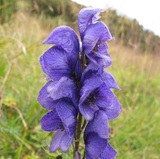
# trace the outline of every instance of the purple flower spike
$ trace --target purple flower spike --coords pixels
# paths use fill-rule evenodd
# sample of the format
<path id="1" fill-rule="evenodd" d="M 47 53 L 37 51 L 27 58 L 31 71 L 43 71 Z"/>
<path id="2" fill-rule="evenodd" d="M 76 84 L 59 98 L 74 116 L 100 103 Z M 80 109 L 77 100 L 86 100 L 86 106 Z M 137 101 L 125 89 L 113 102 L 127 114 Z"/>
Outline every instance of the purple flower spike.
<path id="1" fill-rule="evenodd" d="M 84 137 L 86 148 L 86 159 L 115 159 L 116 153 L 116 151 L 109 145 L 108 140 L 109 139 L 104 139 L 99 137 L 98 134 L 94 133 L 95 132 L 91 132 L 85 136 Z"/>
<path id="2" fill-rule="evenodd" d="M 112 74 L 106 71 L 105 68 L 109 67 L 112 63 L 112 59 L 108 52 L 108 46 L 106 41 L 114 39 L 111 34 L 108 27 L 103 22 L 99 21 L 100 17 L 99 14 L 103 11 L 102 9 L 84 8 L 79 12 L 78 19 L 78 24 L 81 40 L 80 42 L 74 30 L 67 26 L 60 26 L 54 29 L 44 41 L 43 44 L 52 44 L 53 46 L 45 52 L 40 58 L 40 64 L 43 71 L 46 75 L 49 81 L 43 86 L 38 95 L 38 101 L 44 108 L 50 111 L 41 118 L 41 126 L 43 130 L 50 132 L 56 131 L 50 145 L 50 152 L 52 153 L 60 149 L 64 152 L 68 151 L 69 148 L 74 141 L 73 148 L 74 159 L 79 159 L 83 158 L 90 159 L 114 159 L 116 155 L 116 151 L 108 144 L 110 128 L 109 129 L 108 120 L 112 120 L 118 116 L 121 110 L 121 105 L 111 90 L 112 88 L 116 89 L 120 89 Z M 83 156 L 79 153 L 79 149 L 81 138 L 83 131 L 84 133 L 85 151 Z"/>

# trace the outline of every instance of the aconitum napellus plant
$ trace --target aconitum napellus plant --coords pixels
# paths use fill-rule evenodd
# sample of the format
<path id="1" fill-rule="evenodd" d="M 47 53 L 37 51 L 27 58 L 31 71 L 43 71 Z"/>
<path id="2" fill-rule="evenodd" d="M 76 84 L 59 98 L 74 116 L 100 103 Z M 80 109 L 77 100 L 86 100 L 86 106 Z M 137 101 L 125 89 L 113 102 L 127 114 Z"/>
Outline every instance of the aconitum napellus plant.
<path id="1" fill-rule="evenodd" d="M 49 132 L 55 132 L 50 145 L 50 152 L 53 153 L 59 149 L 63 152 L 67 152 L 72 144 L 73 150 L 73 155 L 74 159 L 114 159 L 117 152 L 109 145 L 109 135 L 110 131 L 108 121 L 116 118 L 119 114 L 121 110 L 121 106 L 111 89 L 120 89 L 112 74 L 105 70 L 112 64 L 112 59 L 108 52 L 108 46 L 106 41 L 114 39 L 111 34 L 108 27 L 101 20 L 99 14 L 104 10 L 92 8 L 84 8 L 79 12 L 78 19 L 78 24 L 80 36 L 80 41 L 74 30 L 67 26 L 60 26 L 54 29 L 44 41 L 43 44 L 52 44 L 52 47 L 47 50 L 40 58 L 40 64 L 43 71 L 47 77 L 47 82 L 40 91 L 38 97 L 38 101 L 44 108 L 48 110 L 48 113 L 43 116 L 40 121 L 42 129 Z M 85 144 L 84 153 L 79 152 L 80 142 L 84 141 L 84 146 Z M 83 140 L 81 139 L 83 134 Z"/>

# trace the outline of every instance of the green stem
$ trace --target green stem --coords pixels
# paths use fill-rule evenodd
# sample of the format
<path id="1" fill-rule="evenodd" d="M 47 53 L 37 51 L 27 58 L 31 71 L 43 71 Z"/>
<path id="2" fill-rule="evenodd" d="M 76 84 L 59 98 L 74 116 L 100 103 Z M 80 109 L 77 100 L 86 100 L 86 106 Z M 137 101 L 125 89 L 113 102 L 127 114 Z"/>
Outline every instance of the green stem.
<path id="1" fill-rule="evenodd" d="M 85 128 L 86 122 L 85 120 L 82 126 L 82 116 L 80 112 L 78 114 L 78 120 L 76 128 L 75 141 L 74 153 L 74 157 L 75 157 L 75 153 L 78 151 L 79 147 L 80 140 L 81 134 L 84 128 Z M 85 54 L 83 49 L 82 51 L 81 62 L 81 66 L 82 72 L 83 72 L 86 66 L 86 59 Z"/>
<path id="2" fill-rule="evenodd" d="M 76 129 L 75 143 L 74 154 L 75 156 L 76 151 L 78 151 L 80 139 L 81 134 L 82 130 L 81 129 L 82 120 L 82 116 L 79 112 L 78 119 L 78 121 Z"/>

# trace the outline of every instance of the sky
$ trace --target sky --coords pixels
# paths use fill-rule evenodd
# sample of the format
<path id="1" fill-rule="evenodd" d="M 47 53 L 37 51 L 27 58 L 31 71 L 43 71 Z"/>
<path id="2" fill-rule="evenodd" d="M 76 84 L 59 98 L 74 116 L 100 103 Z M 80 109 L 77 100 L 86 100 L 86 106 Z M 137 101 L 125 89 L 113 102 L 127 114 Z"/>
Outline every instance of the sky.
<path id="1" fill-rule="evenodd" d="M 153 31 L 155 34 L 160 36 L 160 0 L 72 0 L 74 1 L 81 4 L 88 6 L 92 6 L 93 7 L 106 9 L 108 8 L 112 9 L 116 9 L 120 14 L 125 15 L 132 19 L 137 19 L 138 22 L 146 29 Z"/>

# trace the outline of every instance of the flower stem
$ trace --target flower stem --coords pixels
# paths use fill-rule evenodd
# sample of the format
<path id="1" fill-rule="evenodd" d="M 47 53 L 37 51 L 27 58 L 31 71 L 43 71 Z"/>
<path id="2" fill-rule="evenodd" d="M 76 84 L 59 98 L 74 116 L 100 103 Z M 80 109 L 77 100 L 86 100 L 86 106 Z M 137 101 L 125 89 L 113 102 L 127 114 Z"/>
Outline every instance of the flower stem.
<path id="1" fill-rule="evenodd" d="M 80 139 L 81 135 L 82 132 L 85 127 L 86 123 L 86 122 L 85 120 L 82 126 L 82 116 L 80 112 L 79 112 L 78 116 L 78 120 L 76 129 L 75 140 L 74 155 L 74 157 L 79 148 Z M 85 55 L 84 50 L 82 50 L 81 63 L 81 68 L 82 72 L 83 72 L 86 66 L 86 59 Z"/>
<path id="2" fill-rule="evenodd" d="M 82 130 L 81 129 L 82 120 L 82 116 L 79 112 L 78 119 L 78 121 L 76 129 L 76 133 L 75 140 L 76 138 L 75 143 L 74 154 L 75 156 L 76 151 L 78 151 L 80 139 L 81 134 Z"/>

